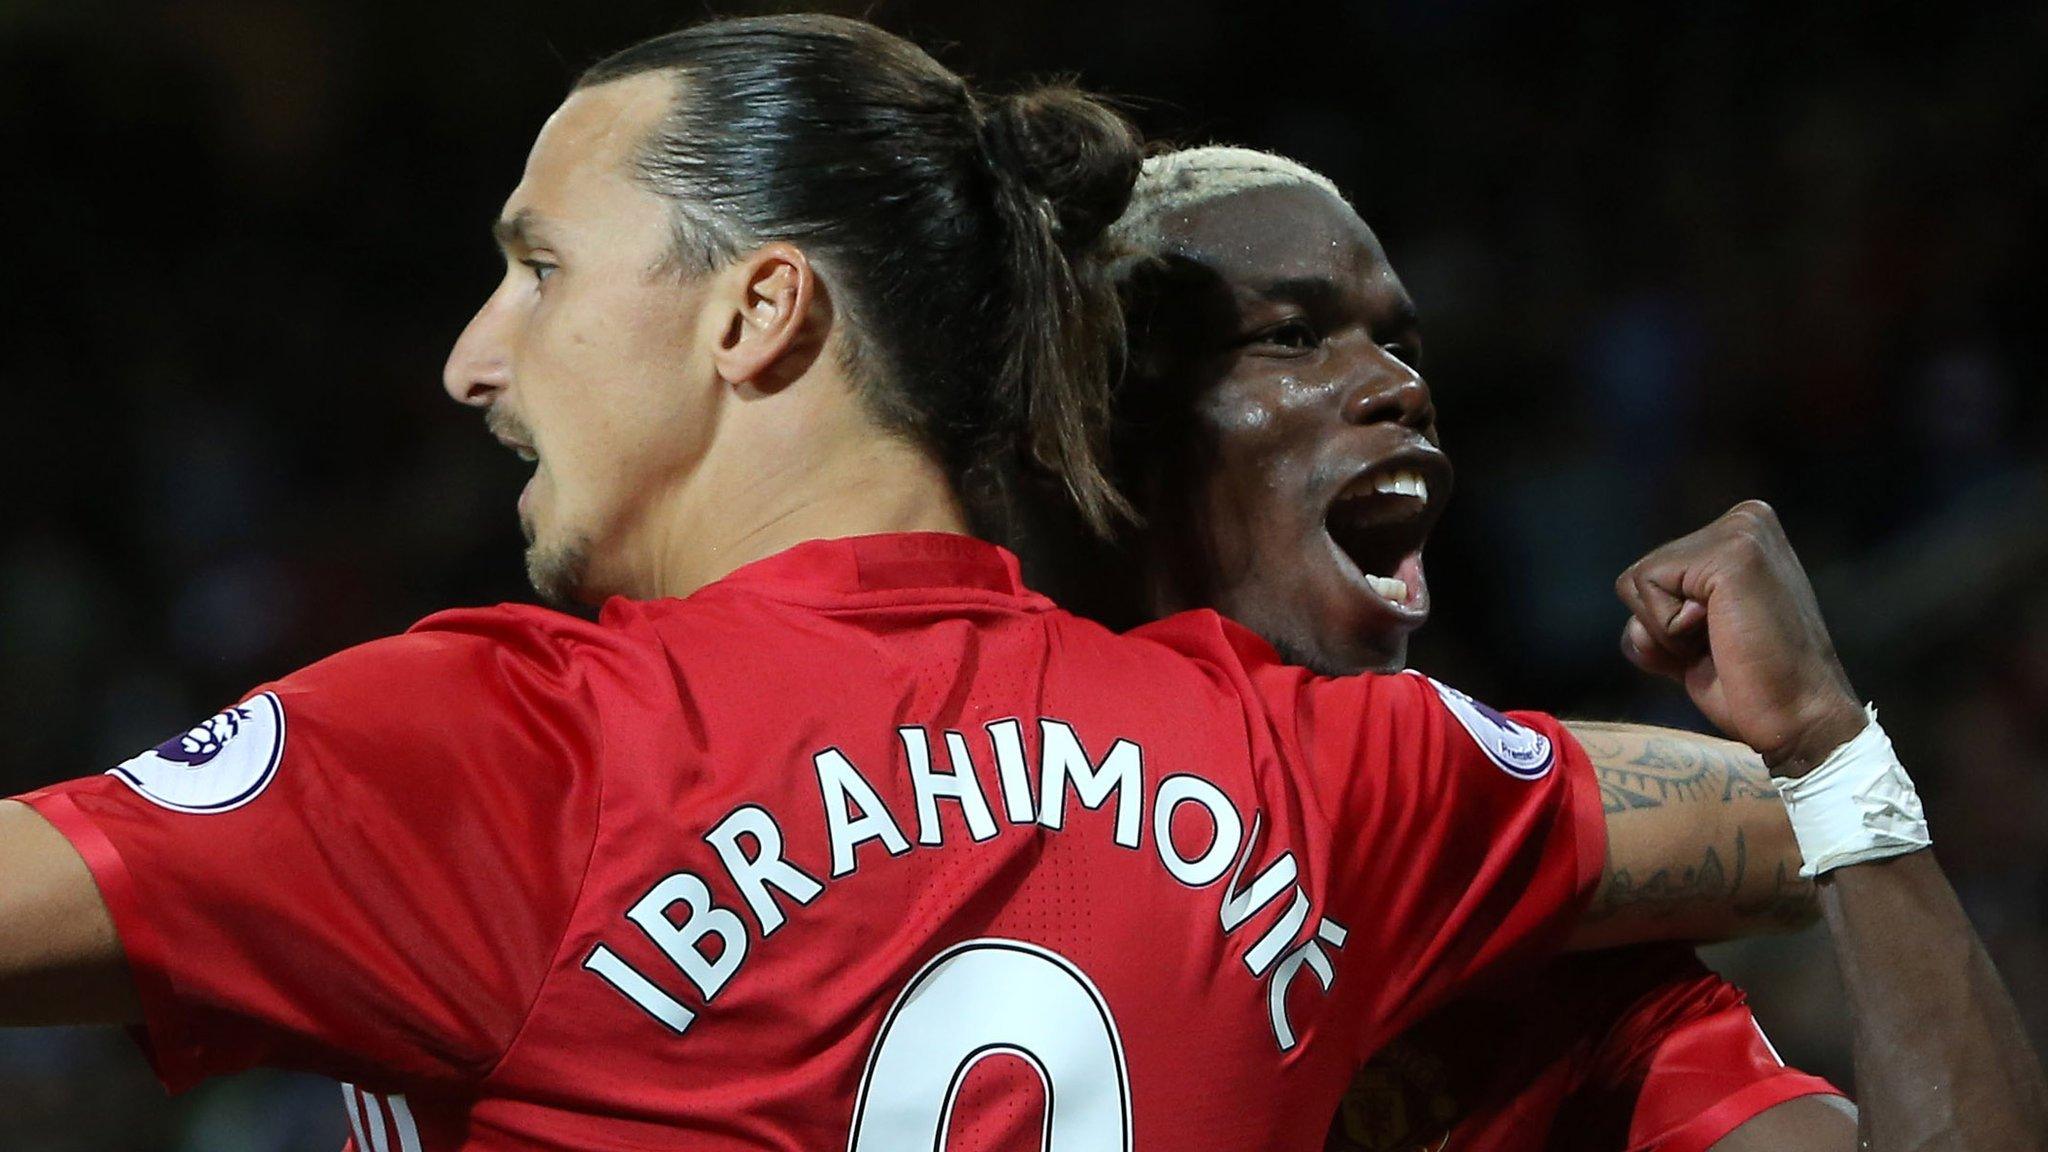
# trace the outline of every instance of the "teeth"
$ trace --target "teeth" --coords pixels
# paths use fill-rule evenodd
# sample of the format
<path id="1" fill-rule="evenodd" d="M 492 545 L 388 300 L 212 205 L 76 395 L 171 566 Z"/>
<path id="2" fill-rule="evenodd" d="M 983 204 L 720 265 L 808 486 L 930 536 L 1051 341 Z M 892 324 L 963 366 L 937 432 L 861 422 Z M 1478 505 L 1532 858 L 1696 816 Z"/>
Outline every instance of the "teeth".
<path id="1" fill-rule="evenodd" d="M 1365 578 L 1368 585 L 1374 592 L 1393 603 L 1405 603 L 1408 596 L 1408 587 L 1403 579 L 1366 574 Z"/>
<path id="2" fill-rule="evenodd" d="M 1400 470 L 1379 476 L 1375 479 L 1374 488 L 1376 493 L 1409 496 L 1427 501 L 1428 497 L 1427 483 L 1420 474 L 1410 470 Z"/>

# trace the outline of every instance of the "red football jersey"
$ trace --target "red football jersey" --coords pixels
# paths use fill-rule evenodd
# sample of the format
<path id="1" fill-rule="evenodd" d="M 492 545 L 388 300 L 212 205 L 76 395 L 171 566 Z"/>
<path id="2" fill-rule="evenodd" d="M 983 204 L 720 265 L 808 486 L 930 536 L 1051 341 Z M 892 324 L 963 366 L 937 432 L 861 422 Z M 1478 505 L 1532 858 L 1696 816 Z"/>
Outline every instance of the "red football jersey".
<path id="1" fill-rule="evenodd" d="M 1797 1096 L 1838 1093 L 1827 1081 L 1785 1066 L 1749 1011 L 1743 993 L 1705 968 L 1688 946 L 1653 945 L 1566 957 L 1534 972 L 1510 975 L 1497 986 L 1450 1005 L 1388 1046 L 1359 1072 L 1330 1135 L 1329 1152 L 1700 1152 L 1760 1113 Z"/>
<path id="2" fill-rule="evenodd" d="M 25 796 L 81 850 L 106 897 L 144 1000 L 151 1059 L 170 1087 L 261 1063 L 341 1078 L 363 1152 L 529 1149 L 866 1150 L 977 1146 L 1084 1149 L 1319 1149 L 1335 1102 L 1363 1056 L 1452 996 L 1548 952 L 1573 922 L 1604 861 L 1604 818 L 1584 752 L 1549 718 L 1503 716 L 1417 674 L 1330 680 L 1281 664 L 1263 641 L 1207 612 L 1116 635 L 1023 589 L 1007 552 L 963 537 L 912 534 L 811 542 L 742 569 L 684 600 L 611 601 L 596 624 L 526 606 L 449 613 L 299 671 L 107 774 Z"/>

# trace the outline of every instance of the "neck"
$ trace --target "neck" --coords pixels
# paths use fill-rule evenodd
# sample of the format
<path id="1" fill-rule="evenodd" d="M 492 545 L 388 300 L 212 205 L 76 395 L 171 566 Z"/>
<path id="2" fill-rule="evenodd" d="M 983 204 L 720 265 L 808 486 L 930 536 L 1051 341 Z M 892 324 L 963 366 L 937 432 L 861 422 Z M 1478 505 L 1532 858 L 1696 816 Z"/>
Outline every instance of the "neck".
<path id="1" fill-rule="evenodd" d="M 652 596 L 685 596 L 741 567 L 811 540 L 914 531 L 970 534 L 968 516 L 944 470 L 925 450 L 899 437 L 877 435 L 821 456 L 814 444 L 809 459 L 796 444 L 785 458 L 800 462 L 780 469 L 753 467 L 749 485 L 709 485 L 719 506 L 697 510 L 702 514 L 670 516 L 654 569 Z"/>

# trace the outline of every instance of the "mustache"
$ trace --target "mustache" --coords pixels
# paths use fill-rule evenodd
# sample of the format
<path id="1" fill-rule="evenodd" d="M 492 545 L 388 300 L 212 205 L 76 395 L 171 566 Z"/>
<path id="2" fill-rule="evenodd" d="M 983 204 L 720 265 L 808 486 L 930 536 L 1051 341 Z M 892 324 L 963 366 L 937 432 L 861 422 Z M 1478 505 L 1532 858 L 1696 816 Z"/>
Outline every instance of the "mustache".
<path id="1" fill-rule="evenodd" d="M 531 431 L 523 421 L 507 407 L 501 404 L 495 404 L 485 410 L 484 417 L 487 429 L 493 436 L 530 446 L 534 443 Z"/>

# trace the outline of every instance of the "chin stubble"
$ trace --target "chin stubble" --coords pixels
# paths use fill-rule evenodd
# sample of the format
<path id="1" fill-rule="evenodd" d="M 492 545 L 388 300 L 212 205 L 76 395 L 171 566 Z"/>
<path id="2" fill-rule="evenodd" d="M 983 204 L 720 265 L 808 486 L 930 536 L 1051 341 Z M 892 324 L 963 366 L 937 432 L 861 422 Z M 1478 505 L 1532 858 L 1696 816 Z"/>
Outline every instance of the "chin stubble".
<path id="1" fill-rule="evenodd" d="M 1332 646 L 1316 638 L 1285 635 L 1267 637 L 1285 662 L 1324 676 L 1341 677 L 1369 674 L 1393 674 L 1402 671 L 1406 665 L 1406 638 L 1396 639 L 1389 650 L 1340 652 L 1331 650 Z"/>
<path id="2" fill-rule="evenodd" d="M 526 555 L 528 580 L 543 601 L 557 607 L 568 607 L 578 603 L 577 595 L 583 586 L 589 563 L 590 543 L 587 538 L 578 536 L 557 544 L 530 543 Z"/>

